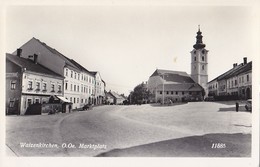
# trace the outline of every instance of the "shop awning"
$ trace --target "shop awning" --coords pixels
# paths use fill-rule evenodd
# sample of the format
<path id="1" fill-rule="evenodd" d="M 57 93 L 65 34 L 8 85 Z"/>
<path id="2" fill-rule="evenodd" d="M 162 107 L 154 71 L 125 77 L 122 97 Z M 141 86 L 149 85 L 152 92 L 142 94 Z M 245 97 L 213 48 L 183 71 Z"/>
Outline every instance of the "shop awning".
<path id="1" fill-rule="evenodd" d="M 62 101 L 64 102 L 71 103 L 73 102 L 71 102 L 64 97 L 60 96 L 55 96 L 58 98 Z"/>

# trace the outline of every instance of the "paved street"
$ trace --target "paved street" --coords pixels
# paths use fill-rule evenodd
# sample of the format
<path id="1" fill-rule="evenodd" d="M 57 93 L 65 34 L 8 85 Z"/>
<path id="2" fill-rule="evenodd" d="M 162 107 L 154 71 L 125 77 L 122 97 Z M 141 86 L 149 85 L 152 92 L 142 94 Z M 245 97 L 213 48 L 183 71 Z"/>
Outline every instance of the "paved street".
<path id="1" fill-rule="evenodd" d="M 246 156 L 250 156 L 251 146 L 251 113 L 245 111 L 241 104 L 240 112 L 235 112 L 234 103 L 200 102 L 195 102 L 186 104 L 171 106 L 142 105 L 140 106 L 104 106 L 96 107 L 92 110 L 71 113 L 67 114 L 28 116 L 6 116 L 6 142 L 8 147 L 15 152 L 16 156 L 187 156 L 206 156 L 213 157 L 228 156 L 233 157 Z M 38 147 L 34 145 L 39 143 L 50 144 L 57 144 L 57 147 L 51 148 Z M 20 143 L 32 143 L 31 147 L 21 147 Z M 222 148 L 212 148 L 212 144 L 219 144 L 226 147 Z"/>

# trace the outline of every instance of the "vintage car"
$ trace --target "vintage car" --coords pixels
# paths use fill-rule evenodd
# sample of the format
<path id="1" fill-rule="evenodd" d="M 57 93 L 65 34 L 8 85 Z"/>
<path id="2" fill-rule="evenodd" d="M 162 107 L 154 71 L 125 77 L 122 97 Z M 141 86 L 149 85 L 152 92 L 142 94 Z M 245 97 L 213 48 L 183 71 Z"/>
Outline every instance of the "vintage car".
<path id="1" fill-rule="evenodd" d="M 85 104 L 82 109 L 84 110 L 88 110 L 92 109 L 93 105 L 92 107 L 92 104 Z"/>

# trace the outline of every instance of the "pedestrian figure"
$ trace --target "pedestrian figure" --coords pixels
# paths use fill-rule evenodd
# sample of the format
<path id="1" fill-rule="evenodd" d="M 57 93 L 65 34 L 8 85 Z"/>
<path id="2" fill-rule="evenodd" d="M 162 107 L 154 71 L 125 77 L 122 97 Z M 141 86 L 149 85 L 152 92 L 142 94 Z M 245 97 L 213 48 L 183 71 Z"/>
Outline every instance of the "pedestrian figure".
<path id="1" fill-rule="evenodd" d="M 69 114 L 71 111 L 71 105 L 69 105 Z"/>
<path id="2" fill-rule="evenodd" d="M 238 112 L 239 108 L 239 104 L 240 103 L 236 102 L 236 112 Z"/>

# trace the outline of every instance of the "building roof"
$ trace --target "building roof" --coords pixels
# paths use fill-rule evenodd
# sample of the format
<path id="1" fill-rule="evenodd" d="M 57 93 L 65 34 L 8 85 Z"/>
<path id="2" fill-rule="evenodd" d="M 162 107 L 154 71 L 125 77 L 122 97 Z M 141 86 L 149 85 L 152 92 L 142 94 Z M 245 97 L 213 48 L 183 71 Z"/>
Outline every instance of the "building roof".
<path id="1" fill-rule="evenodd" d="M 109 93 L 115 98 L 119 99 L 124 98 L 115 92 L 111 91 L 109 92 L 107 93 Z"/>
<path id="2" fill-rule="evenodd" d="M 215 78 L 209 82 L 208 83 L 212 82 L 213 81 L 218 80 L 216 81 L 227 79 L 238 75 L 245 72 L 252 70 L 252 61 L 251 61 L 246 64 L 240 63 L 242 64 L 240 64 L 235 67 L 234 67 L 226 72 Z"/>
<path id="3" fill-rule="evenodd" d="M 83 71 L 88 73 L 92 75 L 94 74 L 81 65 L 74 60 L 72 59 L 69 60 L 76 66 Z"/>
<path id="4" fill-rule="evenodd" d="M 31 39 L 34 40 L 38 41 L 38 42 L 52 53 L 58 56 L 64 60 L 67 66 L 70 66 L 75 68 L 79 70 L 81 70 L 71 62 L 71 60 L 61 53 L 55 49 L 47 45 L 46 43 L 42 42 L 38 39 L 34 37 Z"/>
<path id="5" fill-rule="evenodd" d="M 164 80 L 168 82 L 185 83 L 195 83 L 193 79 L 185 72 L 179 71 L 174 71 L 158 69 L 149 77 L 157 76 L 161 76 L 159 77 L 164 78 Z"/>
<path id="6" fill-rule="evenodd" d="M 30 71 L 38 73 L 50 75 L 52 76 L 64 78 L 63 76 L 58 74 L 51 70 L 45 67 L 38 63 L 36 65 L 32 60 L 16 56 L 17 55 L 8 54 L 7 52 L 6 57 L 6 59 L 12 62 L 18 66 L 22 68 L 24 68 L 28 71 Z"/>
<path id="7" fill-rule="evenodd" d="M 169 91 L 202 91 L 203 89 L 199 84 L 195 83 L 188 83 L 184 84 L 164 84 L 164 90 Z M 158 85 L 157 89 L 162 90 L 163 88 L 163 84 L 159 84 L 161 85 Z"/>

